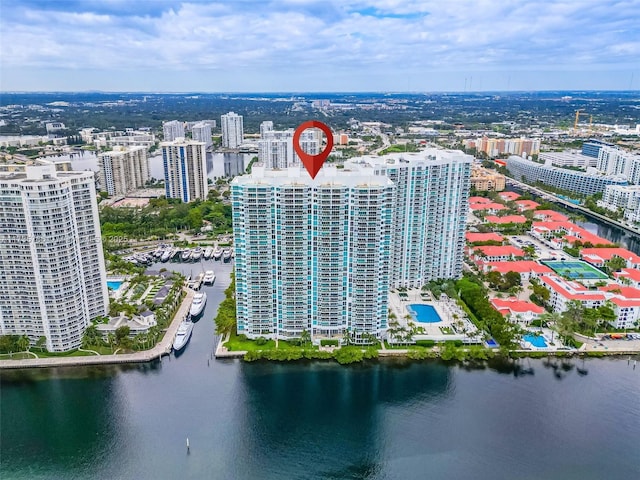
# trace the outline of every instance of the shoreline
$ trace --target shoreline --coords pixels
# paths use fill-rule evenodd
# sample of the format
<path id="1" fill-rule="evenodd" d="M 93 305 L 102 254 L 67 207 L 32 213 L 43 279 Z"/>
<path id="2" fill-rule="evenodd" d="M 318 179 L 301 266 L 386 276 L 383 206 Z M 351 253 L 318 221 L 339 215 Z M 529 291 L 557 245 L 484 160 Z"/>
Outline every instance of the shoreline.
<path id="1" fill-rule="evenodd" d="M 170 353 L 177 330 L 182 320 L 188 312 L 194 292 L 184 287 L 185 296 L 173 319 L 169 325 L 161 341 L 151 349 L 127 354 L 93 355 L 88 356 L 36 358 L 13 360 L 0 360 L 0 370 L 42 368 L 106 365 L 140 363 L 148 363 Z"/>

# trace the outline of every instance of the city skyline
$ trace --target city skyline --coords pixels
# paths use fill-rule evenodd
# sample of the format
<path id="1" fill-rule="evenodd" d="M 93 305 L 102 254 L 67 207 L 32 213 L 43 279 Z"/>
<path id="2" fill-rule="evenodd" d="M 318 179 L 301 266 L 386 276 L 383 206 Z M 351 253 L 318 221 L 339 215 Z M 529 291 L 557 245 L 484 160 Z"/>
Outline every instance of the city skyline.
<path id="1" fill-rule="evenodd" d="M 379 1 L 316 2 L 312 1 L 257 2 L 245 1 L 228 4 L 206 1 L 164 1 L 129 4 L 122 2 L 45 2 L 38 0 L 4 1 L 0 29 L 4 47 L 0 57 L 3 91 L 42 91 L 285 92 L 395 91 L 399 92 L 561 90 L 632 90 L 640 88 L 640 31 L 635 27 L 640 21 L 639 1 L 539 2 L 452 2 L 448 3 Z"/>

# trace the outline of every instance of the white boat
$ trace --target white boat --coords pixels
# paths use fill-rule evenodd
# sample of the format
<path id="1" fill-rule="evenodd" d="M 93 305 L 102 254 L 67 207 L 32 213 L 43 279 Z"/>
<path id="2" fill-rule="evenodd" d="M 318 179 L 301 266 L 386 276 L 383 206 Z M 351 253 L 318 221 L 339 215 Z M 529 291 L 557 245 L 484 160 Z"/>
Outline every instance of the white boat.
<path id="1" fill-rule="evenodd" d="M 223 252 L 223 261 L 226 262 L 230 261 L 231 257 L 231 250 L 229 249 L 225 249 Z"/>
<path id="2" fill-rule="evenodd" d="M 201 258 L 203 254 L 203 251 L 201 247 L 197 247 L 192 251 L 191 256 L 191 260 L 194 261 L 199 261 Z"/>
<path id="3" fill-rule="evenodd" d="M 193 322 L 188 320 L 184 320 L 180 325 L 177 332 L 173 343 L 173 347 L 175 351 L 179 351 L 185 347 L 189 340 L 191 336 L 194 326 Z"/>
<path id="4" fill-rule="evenodd" d="M 207 297 L 205 292 L 199 292 L 194 295 L 190 309 L 190 314 L 192 317 L 196 317 L 200 315 L 203 311 L 206 304 Z"/>
<path id="5" fill-rule="evenodd" d="M 204 284 L 212 284 L 214 283 L 216 278 L 215 274 L 213 270 L 208 270 L 207 272 L 206 270 L 203 280 Z"/>
<path id="6" fill-rule="evenodd" d="M 167 262 L 172 256 L 174 252 L 173 249 L 169 248 L 164 251 L 160 259 L 163 262 Z"/>
<path id="7" fill-rule="evenodd" d="M 206 260 L 210 259 L 213 253 L 213 248 L 211 247 L 207 247 L 205 250 L 203 255 Z"/>
<path id="8" fill-rule="evenodd" d="M 218 260 L 222 257 L 223 251 L 220 247 L 216 246 L 216 247 L 213 251 L 212 255 L 213 255 L 214 260 Z"/>
<path id="9" fill-rule="evenodd" d="M 191 249 L 186 249 L 182 251 L 181 256 L 181 260 L 184 262 L 186 262 L 190 260 L 191 254 L 192 253 Z"/>

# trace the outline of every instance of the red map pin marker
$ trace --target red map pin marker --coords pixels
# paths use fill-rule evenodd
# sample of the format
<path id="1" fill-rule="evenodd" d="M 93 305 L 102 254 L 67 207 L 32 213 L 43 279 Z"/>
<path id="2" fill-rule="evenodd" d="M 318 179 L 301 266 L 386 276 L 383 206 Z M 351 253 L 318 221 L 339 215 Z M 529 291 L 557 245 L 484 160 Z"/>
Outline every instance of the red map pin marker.
<path id="1" fill-rule="evenodd" d="M 298 126 L 294 133 L 293 142 L 294 150 L 300 158 L 307 171 L 313 180 L 328 156 L 331 152 L 333 145 L 333 135 L 329 126 L 319 121 L 314 120 L 305 122 Z M 316 155 L 307 154 L 302 148 L 299 143 L 301 134 L 309 128 L 317 128 L 323 131 L 327 139 L 327 144 L 324 150 L 320 153 Z"/>

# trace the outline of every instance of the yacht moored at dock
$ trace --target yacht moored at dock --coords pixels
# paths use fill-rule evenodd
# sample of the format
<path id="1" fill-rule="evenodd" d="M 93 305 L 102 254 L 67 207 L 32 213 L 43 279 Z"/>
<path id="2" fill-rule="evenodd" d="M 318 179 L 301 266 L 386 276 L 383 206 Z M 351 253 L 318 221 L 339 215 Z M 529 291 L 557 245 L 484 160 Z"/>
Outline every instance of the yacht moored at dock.
<path id="1" fill-rule="evenodd" d="M 207 297 L 205 292 L 199 292 L 194 295 L 190 309 L 190 313 L 191 317 L 196 317 L 200 315 L 203 311 L 206 304 Z"/>
<path id="2" fill-rule="evenodd" d="M 213 248 L 211 247 L 206 247 L 206 248 L 203 255 L 205 260 L 206 260 L 210 259 L 213 253 Z"/>
<path id="3" fill-rule="evenodd" d="M 173 344 L 173 349 L 177 352 L 181 350 L 185 347 L 189 340 L 191 336 L 193 330 L 194 324 L 189 320 L 185 318 L 178 328 Z"/>
<path id="4" fill-rule="evenodd" d="M 220 247 L 216 246 L 212 254 L 214 260 L 220 260 L 221 256 L 222 258 L 223 251 Z"/>
<path id="5" fill-rule="evenodd" d="M 190 260 L 192 252 L 191 249 L 186 249 L 182 251 L 181 255 L 181 259 L 183 262 L 187 262 Z"/>
<path id="6" fill-rule="evenodd" d="M 192 251 L 191 256 L 191 260 L 194 261 L 200 261 L 201 257 L 202 259 L 203 251 L 201 247 L 197 247 Z"/>
<path id="7" fill-rule="evenodd" d="M 228 249 L 224 249 L 222 256 L 224 262 L 229 262 L 231 258 L 231 250 L 227 248 Z"/>
<path id="8" fill-rule="evenodd" d="M 206 271 L 203 279 L 203 283 L 207 285 L 212 285 L 215 281 L 216 277 L 214 272 L 213 270 L 210 270 Z"/>

